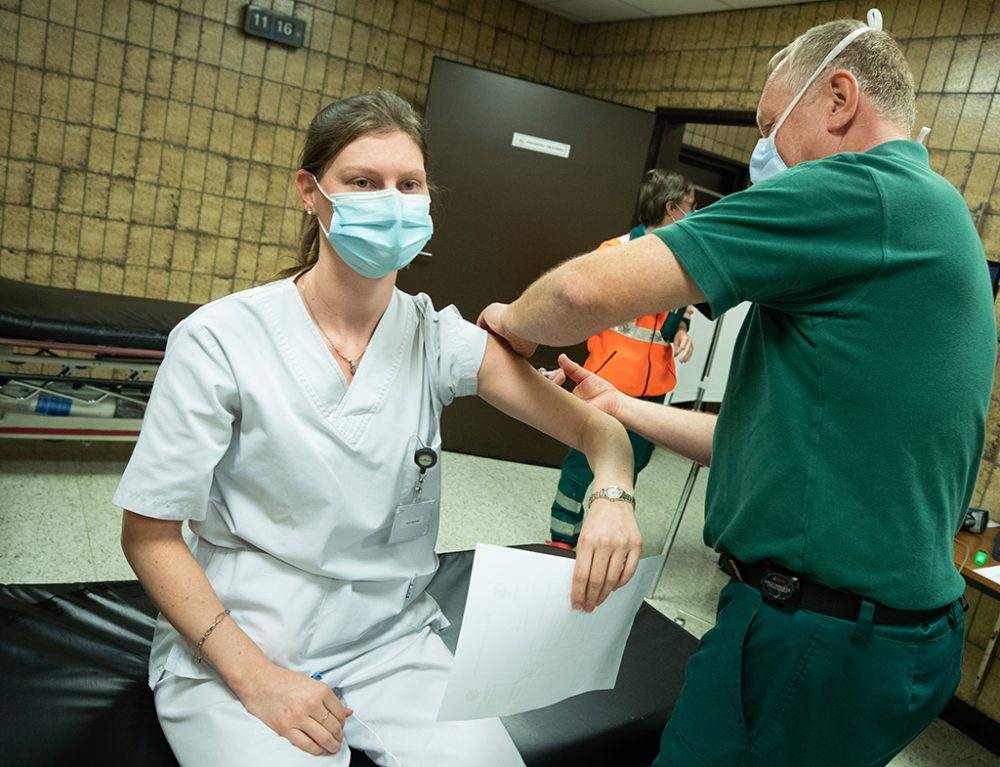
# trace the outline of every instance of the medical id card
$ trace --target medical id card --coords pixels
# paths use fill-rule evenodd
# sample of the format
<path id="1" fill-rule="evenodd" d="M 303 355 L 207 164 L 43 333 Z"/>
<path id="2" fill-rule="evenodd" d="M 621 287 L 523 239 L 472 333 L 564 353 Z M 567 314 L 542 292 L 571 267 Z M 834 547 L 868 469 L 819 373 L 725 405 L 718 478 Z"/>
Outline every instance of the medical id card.
<path id="1" fill-rule="evenodd" d="M 431 499 L 405 504 L 400 504 L 396 510 L 392 527 L 389 538 L 389 543 L 394 544 L 413 540 L 427 534 L 429 530 L 431 518 L 436 509 L 436 501 Z"/>

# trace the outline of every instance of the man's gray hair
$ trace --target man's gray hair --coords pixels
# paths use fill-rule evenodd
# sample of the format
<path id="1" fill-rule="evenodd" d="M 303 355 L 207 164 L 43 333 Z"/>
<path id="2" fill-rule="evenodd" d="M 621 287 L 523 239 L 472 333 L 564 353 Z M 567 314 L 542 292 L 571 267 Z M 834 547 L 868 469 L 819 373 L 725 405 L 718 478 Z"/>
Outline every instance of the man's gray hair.
<path id="1" fill-rule="evenodd" d="M 873 30 L 857 36 L 827 67 L 816 81 L 822 81 L 825 74 L 841 68 L 850 71 L 879 114 L 911 133 L 916 119 L 914 84 L 910 68 L 899 46 L 886 32 Z M 840 19 L 811 28 L 774 56 L 769 63 L 771 73 L 787 58 L 788 63 L 782 74 L 790 90 L 798 91 L 830 51 L 852 31 L 865 26 L 862 22 L 850 19 Z"/>
<path id="2" fill-rule="evenodd" d="M 640 222 L 649 229 L 658 226 L 664 218 L 666 203 L 671 202 L 679 206 L 686 196 L 694 192 L 694 187 L 692 182 L 677 172 L 653 168 L 646 173 L 640 187 L 638 205 Z"/>

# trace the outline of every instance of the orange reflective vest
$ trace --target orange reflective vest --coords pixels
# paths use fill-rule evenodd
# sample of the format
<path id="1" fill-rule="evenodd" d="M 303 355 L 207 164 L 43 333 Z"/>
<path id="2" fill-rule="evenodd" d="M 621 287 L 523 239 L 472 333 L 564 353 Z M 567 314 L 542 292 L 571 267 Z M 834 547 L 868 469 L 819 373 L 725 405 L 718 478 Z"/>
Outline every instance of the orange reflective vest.
<path id="1" fill-rule="evenodd" d="M 673 390 L 676 384 L 676 369 L 671 341 L 682 320 L 691 325 L 684 313 L 693 311 L 686 306 L 674 311 L 666 311 L 642 317 L 603 331 L 591 337 L 587 343 L 589 355 L 584 364 L 586 369 L 596 373 L 629 396 L 659 396 Z M 603 242 L 598 249 L 622 244 L 645 233 L 645 228 L 641 225 L 628 234 Z"/>

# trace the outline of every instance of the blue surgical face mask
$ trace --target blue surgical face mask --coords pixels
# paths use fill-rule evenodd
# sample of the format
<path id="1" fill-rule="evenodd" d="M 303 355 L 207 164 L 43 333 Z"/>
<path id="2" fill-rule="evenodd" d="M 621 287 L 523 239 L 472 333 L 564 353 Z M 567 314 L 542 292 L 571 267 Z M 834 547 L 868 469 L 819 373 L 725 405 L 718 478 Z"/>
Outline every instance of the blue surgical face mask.
<path id="1" fill-rule="evenodd" d="M 788 168 L 777 148 L 775 141 L 778 130 L 811 85 L 833 59 L 837 56 L 852 42 L 862 34 L 868 31 L 882 29 L 882 17 L 878 10 L 874 9 L 868 12 L 868 26 L 858 28 L 847 35 L 830 51 L 789 104 L 777 120 L 766 138 L 759 139 L 752 153 L 749 165 L 750 180 L 754 185 L 774 176 Z"/>
<path id="2" fill-rule="evenodd" d="M 402 193 L 395 189 L 388 189 L 375 192 L 351 192 L 328 195 L 316 181 L 317 189 L 331 202 L 333 209 L 328 231 L 318 219 L 320 227 L 332 248 L 347 265 L 363 276 L 373 279 L 379 279 L 408 265 L 421 251 L 433 234 L 433 225 L 429 210 L 430 198 L 426 195 Z"/>

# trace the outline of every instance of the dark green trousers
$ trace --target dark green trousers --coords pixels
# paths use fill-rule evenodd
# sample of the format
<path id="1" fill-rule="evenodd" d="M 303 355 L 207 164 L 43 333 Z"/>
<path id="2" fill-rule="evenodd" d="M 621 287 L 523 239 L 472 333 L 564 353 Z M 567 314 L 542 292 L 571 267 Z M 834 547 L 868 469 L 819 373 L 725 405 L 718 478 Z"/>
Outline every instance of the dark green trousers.
<path id="1" fill-rule="evenodd" d="M 937 717 L 951 697 L 961 677 L 964 612 L 956 602 L 945 617 L 912 626 L 886 626 L 843 620 L 804 610 L 778 607 L 763 600 L 758 589 L 733 581 L 721 591 L 716 626 L 704 636 L 698 651 L 689 660 L 680 697 L 662 736 L 660 753 L 653 767 L 874 767 L 886 764 Z"/>
<path id="2" fill-rule="evenodd" d="M 584 514 L 584 496 L 593 479 L 593 475 L 585 455 L 579 451 L 570 449 L 562 465 L 556 496 L 551 507 L 550 530 L 552 540 L 569 544 L 575 547 L 582 525 Z M 655 448 L 654 444 L 635 432 L 627 431 L 634 455 L 633 483 L 636 482 L 639 472 L 647 466 Z M 662 403 L 666 395 L 639 398 L 648 401 Z"/>

